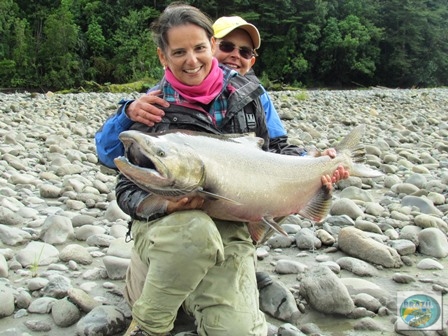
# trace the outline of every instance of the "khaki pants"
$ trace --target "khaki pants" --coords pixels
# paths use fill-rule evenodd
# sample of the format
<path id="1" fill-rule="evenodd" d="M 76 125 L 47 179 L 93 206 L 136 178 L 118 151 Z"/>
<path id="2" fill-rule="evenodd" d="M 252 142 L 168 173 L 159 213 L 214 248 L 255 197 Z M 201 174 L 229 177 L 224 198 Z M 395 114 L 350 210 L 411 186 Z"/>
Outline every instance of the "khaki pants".
<path id="1" fill-rule="evenodd" d="M 171 330 L 179 308 L 183 304 L 185 309 L 196 318 L 198 334 L 204 336 L 245 335 L 266 336 L 267 327 L 264 315 L 259 309 L 257 285 L 255 275 L 255 248 L 249 236 L 246 226 L 241 223 L 224 221 L 214 221 L 203 212 L 194 210 L 178 212 L 150 222 L 134 221 L 132 228 L 134 243 L 133 254 L 127 274 L 125 296 L 133 307 L 133 317 L 143 330 L 155 333 L 163 333 Z"/>

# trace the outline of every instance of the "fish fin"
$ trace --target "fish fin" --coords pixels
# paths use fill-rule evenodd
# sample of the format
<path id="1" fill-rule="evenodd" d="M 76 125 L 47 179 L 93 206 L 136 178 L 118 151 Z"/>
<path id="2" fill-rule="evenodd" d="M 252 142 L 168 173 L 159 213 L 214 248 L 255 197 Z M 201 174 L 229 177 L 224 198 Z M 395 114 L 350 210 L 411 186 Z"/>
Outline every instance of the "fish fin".
<path id="1" fill-rule="evenodd" d="M 210 192 L 204 190 L 200 188 L 200 189 L 197 190 L 197 193 L 203 197 L 209 200 L 221 200 L 225 201 L 238 205 L 243 205 L 239 202 L 226 197 Z"/>
<path id="2" fill-rule="evenodd" d="M 288 236 L 288 235 L 280 225 L 274 221 L 273 217 L 263 217 L 261 221 L 255 222 L 248 222 L 248 229 L 251 237 L 256 245 L 262 244 L 275 232 L 279 233 L 283 235 Z"/>
<path id="3" fill-rule="evenodd" d="M 260 222 L 248 222 L 247 225 L 249 233 L 255 245 L 259 245 L 263 241 L 266 234 L 268 230 L 268 228 L 263 222 L 259 221 Z"/>
<path id="4" fill-rule="evenodd" d="M 260 240 L 257 245 L 263 245 L 275 232 L 276 231 L 272 228 L 268 228 L 265 232 L 263 236 Z"/>
<path id="5" fill-rule="evenodd" d="M 337 152 L 345 151 L 350 152 L 350 155 L 354 163 L 364 163 L 365 161 L 366 150 L 364 145 L 360 143 L 360 141 L 365 130 L 364 125 L 360 125 L 355 128 L 340 141 L 335 147 Z"/>
<path id="6" fill-rule="evenodd" d="M 319 222 L 327 215 L 330 209 L 332 201 L 332 196 L 331 189 L 326 186 L 327 185 L 322 185 L 318 192 L 316 194 L 311 200 L 304 208 L 299 211 L 299 214 L 305 217 L 314 221 Z"/>
<path id="7" fill-rule="evenodd" d="M 259 137 L 253 136 L 244 136 L 240 137 L 230 138 L 234 141 L 241 144 L 250 146 L 255 147 L 261 149 L 264 143 L 264 139 Z"/>
<path id="8" fill-rule="evenodd" d="M 272 217 L 268 217 L 266 216 L 262 218 L 262 222 L 266 224 L 269 228 L 271 228 L 275 231 L 285 236 L 289 236 L 288 235 L 280 225 L 276 222 L 274 220 Z"/>
<path id="9" fill-rule="evenodd" d="M 191 136 L 199 136 L 212 138 L 240 143 L 244 145 L 248 145 L 256 147 L 261 149 L 264 143 L 264 139 L 256 136 L 254 132 L 246 132 L 242 134 L 240 133 L 218 134 L 214 134 L 202 132 L 180 129 L 173 129 L 164 131 L 157 134 L 157 136 L 162 135 L 173 133 L 179 133 Z"/>

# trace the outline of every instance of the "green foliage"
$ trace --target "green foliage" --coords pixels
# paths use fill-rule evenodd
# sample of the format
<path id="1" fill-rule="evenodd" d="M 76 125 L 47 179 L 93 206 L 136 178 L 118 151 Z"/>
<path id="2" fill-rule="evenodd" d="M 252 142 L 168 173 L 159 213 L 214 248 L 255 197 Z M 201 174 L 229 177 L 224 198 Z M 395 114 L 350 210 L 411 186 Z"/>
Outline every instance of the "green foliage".
<path id="1" fill-rule="evenodd" d="M 270 90 L 272 88 L 272 84 L 273 84 L 270 80 L 266 72 L 262 72 L 261 76 L 259 76 L 259 79 L 264 88 L 267 88 L 265 89 Z"/>
<path id="2" fill-rule="evenodd" d="M 31 275 L 32 277 L 36 277 L 38 274 L 38 272 L 41 260 L 42 254 L 45 246 L 43 243 L 39 255 L 35 255 L 34 258 L 33 262 L 29 267 L 31 271 Z"/>
<path id="3" fill-rule="evenodd" d="M 152 79 L 145 79 L 147 80 L 142 80 L 135 82 L 124 84 L 113 84 L 107 85 L 107 91 L 110 92 L 119 93 L 124 92 L 128 93 L 137 92 L 141 92 L 141 93 L 145 92 L 150 88 L 156 84 L 156 82 Z"/>
<path id="4" fill-rule="evenodd" d="M 347 83 L 354 78 L 362 76 L 372 78 L 375 74 L 376 66 L 379 56 L 380 49 L 377 46 L 382 31 L 373 27 L 368 27 L 360 22 L 358 16 L 350 15 L 339 21 L 335 18 L 330 18 L 322 34 L 323 37 L 320 50 L 321 60 L 321 66 L 318 70 L 318 72 L 326 82 L 333 81 L 341 83 Z"/>
<path id="5" fill-rule="evenodd" d="M 94 56 L 98 56 L 102 54 L 106 48 L 106 39 L 104 35 L 103 34 L 102 28 L 98 22 L 94 19 L 93 22 L 89 23 L 88 28 L 86 34 L 87 42 L 90 48 L 93 55 Z"/>
<path id="6" fill-rule="evenodd" d="M 71 3 L 62 1 L 61 5 L 52 12 L 48 16 L 44 23 L 43 31 L 44 35 L 44 41 L 39 52 L 39 58 L 44 67 L 43 77 L 47 84 L 51 88 L 76 86 L 77 80 L 79 80 L 80 60 L 77 51 L 77 45 L 79 37 L 79 28 L 74 22 L 73 16 L 68 8 Z"/>
<path id="7" fill-rule="evenodd" d="M 14 71 L 16 64 L 13 60 L 4 60 L 0 61 L 0 78 L 3 77 L 5 77 Z"/>
<path id="8" fill-rule="evenodd" d="M 158 16 L 158 12 L 149 7 L 145 7 L 141 10 L 137 11 L 131 10 L 127 16 L 121 18 L 118 28 L 113 37 L 113 41 L 115 46 L 115 52 L 114 62 L 117 66 L 114 72 L 114 76 L 115 80 L 122 83 L 132 81 L 144 77 L 160 78 L 162 74 L 162 68 L 159 62 L 156 50 L 157 49 L 152 39 L 150 31 L 148 29 L 148 22 Z"/>
<path id="9" fill-rule="evenodd" d="M 448 17 L 448 8 L 446 1 L 424 0 L 407 0 L 404 6 L 401 1 L 392 0 L 385 3 L 383 16 L 379 18 L 379 24 L 384 26 L 387 38 L 382 42 L 381 59 L 378 74 L 379 78 L 385 85 L 406 87 L 415 86 L 429 86 L 446 85 L 446 79 L 448 43 L 448 28 L 446 24 Z"/>
<path id="10" fill-rule="evenodd" d="M 237 0 L 207 1 L 191 0 L 186 2 L 199 7 L 214 20 L 223 15 L 239 15 L 257 26 L 262 36 L 262 43 L 254 70 L 261 75 L 261 82 L 270 90 L 288 87 L 342 86 L 355 85 L 360 86 L 379 85 L 397 87 L 448 86 L 448 8 L 446 0 L 397 0 L 382 1 L 372 0 L 281 0 L 271 1 Z M 16 88 L 65 89 L 81 88 L 112 89 L 107 83 L 135 83 L 143 78 L 160 79 L 163 73 L 149 29 L 151 23 L 172 0 L 149 1 L 139 0 L 108 1 L 92 0 L 42 0 L 38 1 L 2 0 L 0 5 L 0 82 L 2 87 Z M 85 83 L 97 83 L 90 86 Z"/>

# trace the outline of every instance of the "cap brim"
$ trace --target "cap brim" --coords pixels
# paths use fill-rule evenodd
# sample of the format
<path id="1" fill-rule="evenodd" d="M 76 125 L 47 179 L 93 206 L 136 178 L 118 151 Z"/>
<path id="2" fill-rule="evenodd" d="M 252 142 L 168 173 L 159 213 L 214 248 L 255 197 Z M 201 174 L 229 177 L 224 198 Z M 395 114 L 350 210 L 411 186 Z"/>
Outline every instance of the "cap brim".
<path id="1" fill-rule="evenodd" d="M 239 28 L 245 30 L 249 35 L 250 36 L 254 46 L 254 49 L 259 49 L 261 44 L 261 41 L 259 33 L 257 29 L 254 25 L 250 24 L 244 24 L 237 26 L 233 26 L 229 28 L 221 30 L 219 33 L 214 35 L 217 38 L 222 38 L 224 37 L 234 30 Z"/>

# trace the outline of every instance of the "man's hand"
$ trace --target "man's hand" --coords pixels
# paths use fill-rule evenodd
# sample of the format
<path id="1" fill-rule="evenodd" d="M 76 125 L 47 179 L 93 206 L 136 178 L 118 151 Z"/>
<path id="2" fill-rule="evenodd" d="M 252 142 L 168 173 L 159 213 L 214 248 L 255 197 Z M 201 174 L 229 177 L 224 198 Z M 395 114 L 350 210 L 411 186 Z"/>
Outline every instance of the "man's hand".
<path id="1" fill-rule="evenodd" d="M 177 211 L 187 210 L 200 209 L 202 208 L 204 202 L 204 198 L 197 196 L 193 196 L 195 197 L 187 197 L 183 198 L 178 201 L 174 202 L 175 201 L 168 201 L 167 208 L 166 210 L 167 214 L 170 214 Z"/>
<path id="2" fill-rule="evenodd" d="M 329 156 L 330 158 L 334 158 L 336 155 L 337 154 L 335 149 L 333 148 L 329 148 L 327 149 L 326 149 L 317 155 L 315 156 Z"/>
<path id="3" fill-rule="evenodd" d="M 129 104 L 126 109 L 126 113 L 129 118 L 135 122 L 139 122 L 151 127 L 156 123 L 160 122 L 164 115 L 164 111 L 154 105 L 156 104 L 160 106 L 166 107 L 170 106 L 168 102 L 158 96 L 161 92 L 161 90 L 155 90 L 143 96 Z"/>
<path id="4" fill-rule="evenodd" d="M 336 183 L 343 179 L 347 179 L 350 175 L 348 170 L 347 170 L 341 165 L 339 165 L 335 171 L 333 173 L 331 180 L 332 183 Z"/>
<path id="5" fill-rule="evenodd" d="M 335 171 L 334 171 L 332 176 L 328 175 L 322 175 L 321 180 L 322 184 L 326 186 L 329 190 L 332 190 L 333 186 L 333 184 L 338 182 L 343 179 L 347 179 L 350 175 L 348 170 L 347 170 L 341 165 L 339 165 Z"/>

